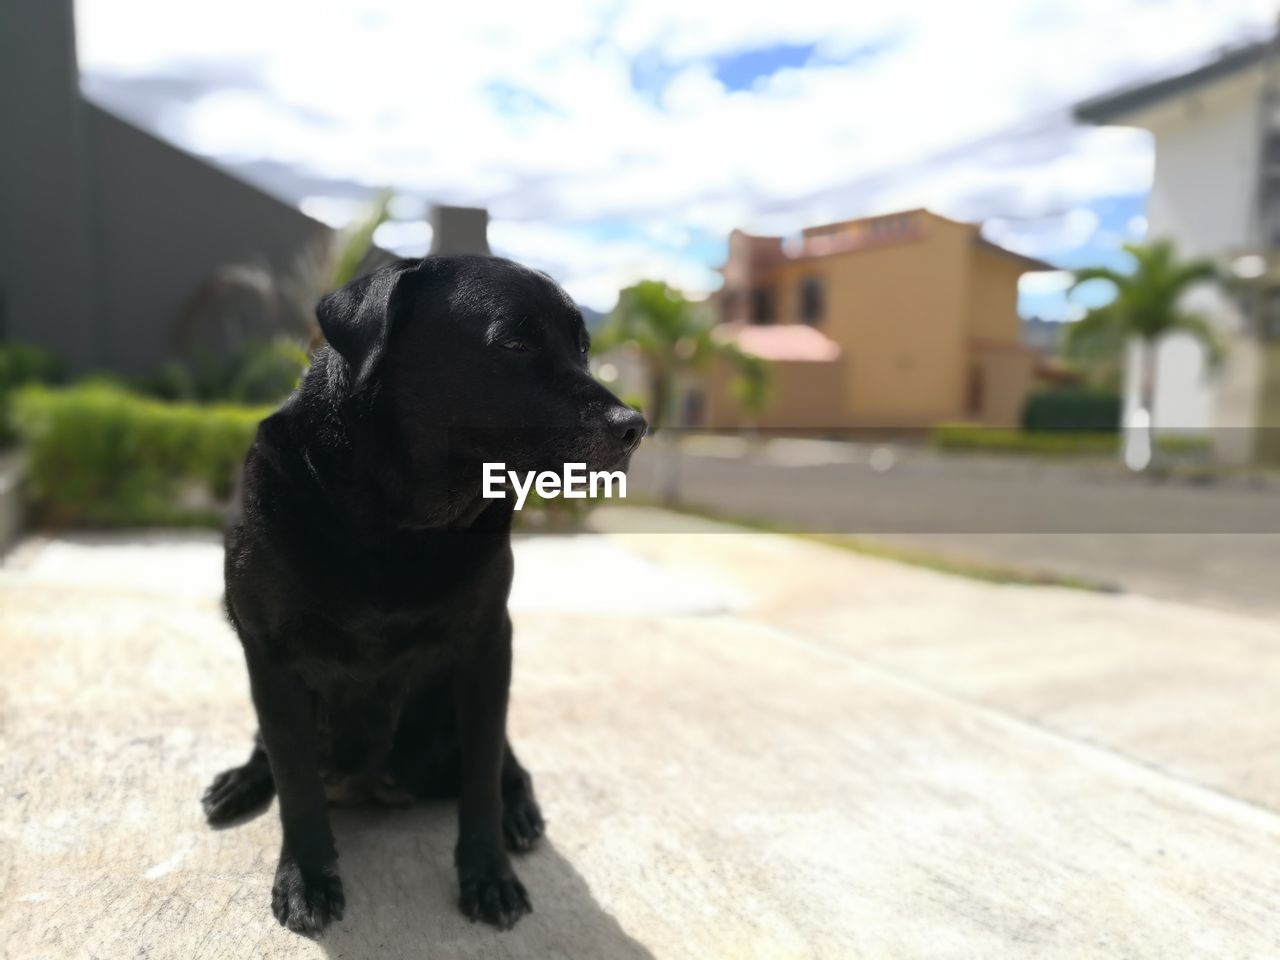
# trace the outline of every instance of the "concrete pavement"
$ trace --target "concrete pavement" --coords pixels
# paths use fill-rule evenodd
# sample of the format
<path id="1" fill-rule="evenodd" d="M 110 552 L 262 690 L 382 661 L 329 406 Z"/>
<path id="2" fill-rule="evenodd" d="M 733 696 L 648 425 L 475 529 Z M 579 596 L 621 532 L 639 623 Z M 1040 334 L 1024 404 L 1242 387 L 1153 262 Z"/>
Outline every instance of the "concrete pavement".
<path id="1" fill-rule="evenodd" d="M 506 935 L 466 923 L 454 910 L 451 810 L 439 805 L 395 813 L 346 811 L 334 818 L 348 900 L 347 917 L 317 944 L 278 929 L 267 908 L 279 830 L 274 811 L 230 831 L 204 828 L 197 797 L 212 773 L 242 759 L 253 725 L 237 646 L 217 611 L 220 553 L 215 539 L 195 535 L 27 541 L 0 570 L 0 645 L 4 662 L 0 829 L 0 943 L 5 957 L 542 957 L 604 958 L 813 957 L 1259 958 L 1280 956 L 1280 645 L 1270 622 L 1142 598 L 975 583 L 797 541 L 684 520 L 681 533 L 644 534 L 645 514 L 599 510 L 596 526 L 625 532 L 519 542 L 512 733 L 535 777 L 548 819 L 549 843 L 516 862 L 537 911 Z"/>
<path id="2" fill-rule="evenodd" d="M 965 562 L 1008 566 L 1106 585 L 1144 594 L 1280 618 L 1280 488 L 1276 477 L 1231 478 L 1204 485 L 1176 479 L 1161 483 L 1129 475 L 1115 463 L 951 454 L 898 444 L 866 444 L 781 438 L 751 444 L 741 438 L 692 436 L 674 444 L 646 444 L 629 474 L 630 495 L 660 500 L 674 470 L 681 505 L 720 516 L 764 522 L 787 531 L 847 534 Z"/>

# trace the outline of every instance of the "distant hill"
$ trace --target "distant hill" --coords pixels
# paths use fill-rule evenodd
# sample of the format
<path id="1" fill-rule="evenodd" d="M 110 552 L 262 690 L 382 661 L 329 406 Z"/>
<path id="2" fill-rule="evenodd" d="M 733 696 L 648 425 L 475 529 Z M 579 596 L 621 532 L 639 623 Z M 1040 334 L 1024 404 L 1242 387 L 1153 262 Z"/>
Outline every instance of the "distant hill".
<path id="1" fill-rule="evenodd" d="M 587 306 L 579 304 L 579 308 L 583 316 L 585 325 L 588 331 L 593 333 L 601 327 L 608 315 Z"/>
<path id="2" fill-rule="evenodd" d="M 1036 316 L 1022 320 L 1023 343 L 1047 356 L 1056 356 L 1061 348 L 1063 334 L 1068 325 L 1064 322 L 1046 320 Z"/>

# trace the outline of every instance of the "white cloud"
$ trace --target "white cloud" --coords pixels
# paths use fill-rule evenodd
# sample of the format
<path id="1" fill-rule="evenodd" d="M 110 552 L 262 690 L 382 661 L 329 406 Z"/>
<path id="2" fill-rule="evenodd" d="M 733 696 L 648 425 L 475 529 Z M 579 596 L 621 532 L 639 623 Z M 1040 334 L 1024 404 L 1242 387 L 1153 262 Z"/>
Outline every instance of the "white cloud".
<path id="1" fill-rule="evenodd" d="M 1100 224 L 1099 216 L 1087 207 L 1075 207 L 1060 215 L 1017 221 L 1000 218 L 987 219 L 983 228 L 984 235 L 994 242 L 1027 256 L 1037 257 L 1082 246 L 1091 240 L 1097 232 Z"/>
<path id="2" fill-rule="evenodd" d="M 1019 293 L 1026 295 L 1064 294 L 1073 284 L 1074 278 L 1071 272 L 1063 270 L 1055 271 L 1040 271 L 1022 275 L 1018 285 Z"/>
<path id="3" fill-rule="evenodd" d="M 955 216 L 1036 220 L 1058 240 L 1086 232 L 1079 210 L 1092 197 L 1143 190 L 1150 180 L 1151 148 L 1144 134 L 1113 130 L 1069 130 L 1066 106 L 1124 81 L 1189 63 L 1215 46 L 1270 26 L 1271 0 L 1072 0 L 988 0 L 979 6 L 936 0 L 870 4 L 805 0 L 744 6 L 735 0 L 561 0 L 553 17 L 539 3 L 429 4 L 414 0 L 359 4 L 320 1 L 303 7 L 280 0 L 222 0 L 217 4 L 155 0 L 78 0 L 80 62 L 89 77 L 187 76 L 220 64 L 257 78 L 259 89 L 222 89 L 164 112 L 164 133 L 194 150 L 227 160 L 272 159 L 309 175 L 383 185 L 446 201 L 488 205 L 509 241 L 603 302 L 637 269 L 661 271 L 672 281 L 715 283 L 705 265 L 667 239 L 645 254 L 636 240 L 581 241 L 580 225 L 616 217 L 662 225 L 669 235 L 692 229 L 723 233 L 734 226 L 789 232 L 808 222 L 921 204 Z M 781 42 L 819 44 L 823 65 L 784 70 L 746 90 L 728 90 L 706 60 Z M 632 86 L 632 62 L 643 55 L 673 71 L 659 99 Z M 1028 118 L 1038 118 L 1029 137 L 970 145 Z M 995 228 L 1030 252 L 1047 244 L 1014 225 Z M 521 91 L 515 107 L 494 96 L 495 83 Z M 531 217 L 543 221 L 534 244 Z M 1035 147 L 1054 137 L 1051 153 Z"/>
<path id="4" fill-rule="evenodd" d="M 654 243 L 631 239 L 603 243 L 589 235 L 557 227 L 551 224 L 498 221 L 491 224 L 490 239 L 494 252 L 551 272 L 575 299 L 597 309 L 607 310 L 615 304 L 619 288 L 656 275 L 695 295 L 708 293 L 718 284 L 717 275 L 704 264 L 672 253 Z"/>
<path id="5" fill-rule="evenodd" d="M 309 196 L 302 199 L 299 207 L 306 215 L 335 228 L 339 228 L 349 223 L 368 209 L 368 205 L 357 200 L 320 196 Z"/>
<path id="6" fill-rule="evenodd" d="M 377 245 L 403 256 L 422 257 L 429 251 L 434 233 L 430 224 L 423 219 L 409 221 L 397 220 L 390 220 L 379 225 L 375 231 L 373 239 Z"/>

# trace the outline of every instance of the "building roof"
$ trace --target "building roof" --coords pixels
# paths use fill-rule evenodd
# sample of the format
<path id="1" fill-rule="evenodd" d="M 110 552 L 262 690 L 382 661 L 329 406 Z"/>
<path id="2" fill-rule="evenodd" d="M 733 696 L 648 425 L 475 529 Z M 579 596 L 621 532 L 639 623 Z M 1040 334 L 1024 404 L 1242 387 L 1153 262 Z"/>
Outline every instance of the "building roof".
<path id="1" fill-rule="evenodd" d="M 1054 271 L 1060 269 L 1042 260 L 1021 254 L 986 239 L 979 234 L 973 238 L 973 245 L 988 252 L 1001 256 L 1015 263 L 1025 271 Z"/>
<path id="2" fill-rule="evenodd" d="M 722 342 L 731 342 L 744 352 L 768 361 L 815 362 L 833 362 L 841 356 L 841 348 L 837 343 L 810 326 L 802 324 L 761 325 L 723 324 L 714 328 L 712 335 Z"/>
<path id="3" fill-rule="evenodd" d="M 1233 75 L 1262 63 L 1269 51 L 1275 49 L 1275 41 L 1267 40 L 1228 50 L 1209 63 L 1188 72 L 1154 81 L 1131 85 L 1081 102 L 1074 109 L 1074 116 L 1079 121 L 1101 125 L 1110 124 L 1128 115 L 1166 99 L 1186 93 L 1205 84 Z"/>
<path id="4" fill-rule="evenodd" d="M 759 265 L 767 266 L 780 262 L 795 262 L 922 240 L 927 237 L 926 220 L 932 220 L 970 231 L 973 246 L 1005 258 L 1017 264 L 1025 271 L 1050 271 L 1058 268 L 1046 262 L 1017 253 L 982 237 L 980 224 L 954 220 L 923 208 L 906 210 L 812 226 L 802 229 L 800 246 L 788 248 L 781 237 L 752 235 L 740 230 L 733 231 L 758 248 L 753 255 Z"/>

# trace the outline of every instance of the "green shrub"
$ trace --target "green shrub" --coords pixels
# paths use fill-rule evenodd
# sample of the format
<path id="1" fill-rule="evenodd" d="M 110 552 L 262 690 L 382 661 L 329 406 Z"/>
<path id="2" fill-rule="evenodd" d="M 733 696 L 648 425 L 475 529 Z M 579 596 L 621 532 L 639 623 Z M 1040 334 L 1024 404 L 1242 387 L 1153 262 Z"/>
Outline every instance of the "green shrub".
<path id="1" fill-rule="evenodd" d="M 33 345 L 14 342 L 0 343 L 0 447 L 14 440 L 15 435 L 10 422 L 10 399 L 14 391 L 26 385 L 56 382 L 63 377 L 62 365 L 52 353 Z"/>
<path id="2" fill-rule="evenodd" d="M 1158 451 L 1173 458 L 1193 460 L 1198 459 L 1206 459 L 1211 456 L 1213 447 L 1211 438 L 1201 435 L 1175 434 L 1157 434 L 1156 441 L 1156 447 Z"/>
<path id="3" fill-rule="evenodd" d="M 215 502 L 229 498 L 234 477 L 259 423 L 270 408 L 161 403 L 106 383 L 93 383 L 60 390 L 37 387 L 22 388 L 14 397 L 14 425 L 28 447 L 28 499 L 36 521 L 51 526 L 217 525 L 221 518 Z M 184 506 L 179 500 L 188 491 L 196 491 L 206 505 Z"/>
<path id="4" fill-rule="evenodd" d="M 296 388 L 310 361 L 309 355 L 303 344 L 285 337 L 268 340 L 249 341 L 229 356 L 200 358 L 189 363 L 175 360 L 166 363 L 155 373 L 137 381 L 138 390 L 162 399 L 191 402 L 228 402 L 240 404 L 271 404 L 279 402 Z"/>
<path id="5" fill-rule="evenodd" d="M 311 362 L 307 349 L 297 342 L 281 337 L 266 343 L 252 344 L 240 353 L 228 386 L 226 399 L 238 404 L 273 404 L 281 401 L 296 389 L 302 376 Z"/>
<path id="6" fill-rule="evenodd" d="M 932 429 L 931 438 L 933 444 L 945 449 L 958 450 L 1050 455 L 1115 455 L 1119 448 L 1119 436 L 1113 433 L 1049 431 L 1033 432 L 1015 429 L 987 427 L 971 424 L 941 424 Z"/>
<path id="7" fill-rule="evenodd" d="M 1076 388 L 1040 390 L 1029 397 L 1023 409 L 1022 428 L 1031 431 L 1067 431 L 1087 433 L 1100 432 L 1115 432 L 1119 430 L 1121 417 L 1121 397 L 1114 392 Z"/>

